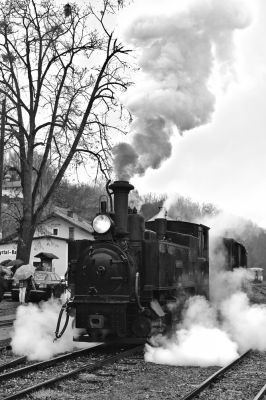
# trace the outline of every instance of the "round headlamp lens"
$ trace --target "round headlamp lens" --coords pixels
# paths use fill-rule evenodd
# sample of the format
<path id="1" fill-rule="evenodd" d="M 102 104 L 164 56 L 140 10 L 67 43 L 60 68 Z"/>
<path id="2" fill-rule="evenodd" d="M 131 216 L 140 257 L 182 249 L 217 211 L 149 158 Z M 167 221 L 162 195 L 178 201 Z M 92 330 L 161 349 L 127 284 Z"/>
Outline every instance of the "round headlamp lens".
<path id="1" fill-rule="evenodd" d="M 106 233 L 110 228 L 111 226 L 111 222 L 108 216 L 103 214 L 102 214 L 95 217 L 92 224 L 95 231 L 100 234 Z"/>

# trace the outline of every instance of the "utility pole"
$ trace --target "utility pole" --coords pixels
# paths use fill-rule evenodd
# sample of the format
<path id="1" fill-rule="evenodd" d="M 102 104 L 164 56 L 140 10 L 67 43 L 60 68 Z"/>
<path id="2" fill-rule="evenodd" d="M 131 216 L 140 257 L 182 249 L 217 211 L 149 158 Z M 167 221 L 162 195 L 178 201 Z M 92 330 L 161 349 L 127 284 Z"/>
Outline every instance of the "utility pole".
<path id="1" fill-rule="evenodd" d="M 0 139 L 0 241 L 2 238 L 2 192 L 4 173 L 4 144 L 5 130 L 6 110 L 6 100 L 5 97 L 2 101 L 1 123 L 1 127 L 0 134 L 1 134 Z"/>

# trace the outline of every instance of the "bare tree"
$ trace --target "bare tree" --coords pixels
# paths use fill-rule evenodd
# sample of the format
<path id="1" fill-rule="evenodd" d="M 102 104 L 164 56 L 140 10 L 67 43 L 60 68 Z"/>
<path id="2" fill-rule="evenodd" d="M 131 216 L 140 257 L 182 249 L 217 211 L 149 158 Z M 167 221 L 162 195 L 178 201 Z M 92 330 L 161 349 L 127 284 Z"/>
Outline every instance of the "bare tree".
<path id="1" fill-rule="evenodd" d="M 68 167 L 74 161 L 78 163 L 82 162 L 85 153 L 95 160 L 103 173 L 107 173 L 110 149 L 109 136 L 113 129 L 118 129 L 112 112 L 118 108 L 117 93 L 126 89 L 128 82 L 126 76 L 126 57 L 129 52 L 115 37 L 109 26 L 117 7 L 121 6 L 121 1 L 103 0 L 81 9 L 75 4 L 57 7 L 52 0 L 0 0 L 0 95 L 6 99 L 6 134 L 13 149 L 18 153 L 20 162 L 20 173 L 23 195 L 22 216 L 19 226 L 18 234 L 19 238 L 17 256 L 28 262 L 32 240 L 37 224 L 54 191 L 62 179 Z M 43 196 L 39 196 L 44 174 L 50 164 L 56 166 L 57 173 Z M 34 155 L 37 152 L 42 161 L 34 169 Z"/>
<path id="2" fill-rule="evenodd" d="M 5 115 L 6 105 L 6 101 L 5 97 L 2 101 L 1 114 L 0 137 L 0 239 L 2 239 L 2 187 L 4 176 L 4 171 L 3 167 L 4 163 L 4 148 L 5 140 L 4 136 L 5 130 Z"/>

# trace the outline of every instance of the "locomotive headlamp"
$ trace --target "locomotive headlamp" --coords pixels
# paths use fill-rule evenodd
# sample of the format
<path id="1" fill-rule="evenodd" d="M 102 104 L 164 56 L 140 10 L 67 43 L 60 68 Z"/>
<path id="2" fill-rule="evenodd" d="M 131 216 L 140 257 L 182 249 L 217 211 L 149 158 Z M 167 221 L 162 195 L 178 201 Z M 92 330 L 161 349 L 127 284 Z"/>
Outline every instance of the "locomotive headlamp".
<path id="1" fill-rule="evenodd" d="M 93 228 L 97 233 L 102 234 L 106 233 L 110 228 L 111 226 L 111 222 L 110 218 L 106 215 L 104 214 L 100 214 L 94 218 L 92 225 L 93 225 Z"/>

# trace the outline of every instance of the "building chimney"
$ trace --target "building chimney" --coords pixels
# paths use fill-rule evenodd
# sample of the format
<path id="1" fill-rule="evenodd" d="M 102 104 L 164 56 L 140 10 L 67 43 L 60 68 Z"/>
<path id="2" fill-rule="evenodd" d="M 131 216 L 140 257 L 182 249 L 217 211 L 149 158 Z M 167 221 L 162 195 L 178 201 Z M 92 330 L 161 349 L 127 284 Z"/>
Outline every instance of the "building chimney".
<path id="1" fill-rule="evenodd" d="M 73 218 L 74 217 L 74 213 L 73 210 L 69 209 L 71 210 L 67 210 L 67 216 Z"/>
<path id="2" fill-rule="evenodd" d="M 114 197 L 114 210 L 115 214 L 116 234 L 119 236 L 124 236 L 128 234 L 127 230 L 128 210 L 128 195 L 130 191 L 134 189 L 134 186 L 127 181 L 116 181 L 108 187 L 113 191 Z"/>

